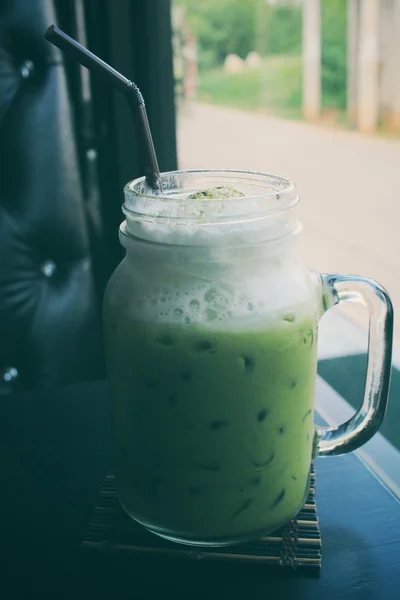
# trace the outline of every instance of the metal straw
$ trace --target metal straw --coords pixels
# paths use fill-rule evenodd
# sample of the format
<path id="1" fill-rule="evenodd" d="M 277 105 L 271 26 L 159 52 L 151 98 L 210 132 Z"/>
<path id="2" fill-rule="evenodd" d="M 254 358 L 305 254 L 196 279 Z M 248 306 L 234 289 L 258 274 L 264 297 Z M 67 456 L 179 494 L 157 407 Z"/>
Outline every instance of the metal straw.
<path id="1" fill-rule="evenodd" d="M 160 173 L 144 101 L 143 97 L 139 89 L 135 84 L 75 40 L 52 24 L 47 30 L 44 37 L 50 42 L 72 57 L 89 70 L 102 76 L 107 82 L 118 90 L 123 93 L 127 100 L 134 118 L 137 124 L 140 140 L 141 147 L 144 155 L 145 163 L 145 173 L 147 182 L 154 190 L 161 190 Z"/>

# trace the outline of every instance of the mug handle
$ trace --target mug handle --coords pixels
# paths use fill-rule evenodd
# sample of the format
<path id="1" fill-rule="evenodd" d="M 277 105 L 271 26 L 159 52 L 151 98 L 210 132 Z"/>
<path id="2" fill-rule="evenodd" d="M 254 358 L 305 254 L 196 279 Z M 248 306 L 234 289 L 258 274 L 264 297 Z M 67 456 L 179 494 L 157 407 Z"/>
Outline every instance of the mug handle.
<path id="1" fill-rule="evenodd" d="M 360 302 L 367 306 L 369 313 L 368 358 L 366 379 L 363 402 L 357 412 L 347 422 L 335 427 L 325 427 L 316 425 L 317 446 L 315 455 L 322 456 L 343 454 L 355 450 L 370 440 L 380 427 L 386 412 L 390 382 L 393 335 L 393 309 L 391 301 L 385 289 L 372 280 L 357 276 L 350 276 L 338 274 L 321 274 L 323 301 L 323 313 L 341 302 Z"/>

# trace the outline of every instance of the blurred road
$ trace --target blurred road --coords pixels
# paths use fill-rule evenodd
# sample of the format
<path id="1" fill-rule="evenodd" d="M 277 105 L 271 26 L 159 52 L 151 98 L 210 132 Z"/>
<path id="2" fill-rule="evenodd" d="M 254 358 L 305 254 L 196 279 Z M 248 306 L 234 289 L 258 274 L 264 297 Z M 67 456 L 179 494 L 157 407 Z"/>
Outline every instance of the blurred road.
<path id="1" fill-rule="evenodd" d="M 239 111 L 229 108 L 195 104 L 181 111 L 178 130 L 179 162 L 181 168 L 233 168 L 258 170 L 284 175 L 295 181 L 301 198 L 299 214 L 304 226 L 301 250 L 304 259 L 311 268 L 324 272 L 337 272 L 359 274 L 376 279 L 389 290 L 395 309 L 400 309 L 400 141 L 366 136 L 358 133 Z M 353 305 L 345 311 L 362 329 L 368 325 L 366 311 L 358 305 Z M 395 326 L 395 345 L 400 350 L 400 318 Z"/>

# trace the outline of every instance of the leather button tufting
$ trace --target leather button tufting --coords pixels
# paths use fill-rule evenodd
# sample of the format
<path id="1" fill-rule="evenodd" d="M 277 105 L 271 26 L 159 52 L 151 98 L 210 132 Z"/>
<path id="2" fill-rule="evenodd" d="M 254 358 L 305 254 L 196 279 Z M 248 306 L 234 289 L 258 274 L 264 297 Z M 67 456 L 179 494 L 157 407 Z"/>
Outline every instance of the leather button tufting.
<path id="1" fill-rule="evenodd" d="M 11 383 L 15 381 L 17 379 L 18 375 L 18 370 L 14 367 L 6 367 L 1 373 L 1 374 L 0 378 L 4 380 L 3 381 L 7 383 Z"/>
<path id="2" fill-rule="evenodd" d="M 46 277 L 50 278 L 50 277 L 54 276 L 55 273 L 57 269 L 56 264 L 51 260 L 47 260 L 42 263 L 41 267 L 41 271 L 45 276 Z"/>
<path id="3" fill-rule="evenodd" d="M 34 63 L 30 60 L 26 60 L 22 65 L 20 70 L 21 76 L 25 79 L 29 77 L 31 75 L 34 70 Z"/>

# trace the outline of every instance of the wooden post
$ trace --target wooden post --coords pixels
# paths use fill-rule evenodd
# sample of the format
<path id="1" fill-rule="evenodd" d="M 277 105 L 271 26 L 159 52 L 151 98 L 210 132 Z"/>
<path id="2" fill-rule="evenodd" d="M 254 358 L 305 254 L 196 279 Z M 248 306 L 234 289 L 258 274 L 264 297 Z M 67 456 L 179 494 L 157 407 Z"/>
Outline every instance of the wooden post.
<path id="1" fill-rule="evenodd" d="M 380 0 L 362 0 L 360 7 L 360 38 L 358 62 L 357 124 L 360 130 L 364 132 L 373 132 L 376 128 L 379 112 L 379 59 L 378 44 L 380 13 Z"/>
<path id="2" fill-rule="evenodd" d="M 393 51 L 392 55 L 393 67 L 392 71 L 393 79 L 392 123 L 393 127 L 400 130 L 400 79 L 399 75 L 400 71 L 400 2 L 396 1 L 393 4 L 393 24 L 392 35 L 393 45 L 392 47 Z"/>
<path id="3" fill-rule="evenodd" d="M 194 100 L 197 88 L 197 53 L 196 40 L 193 35 L 188 35 L 185 40 L 184 55 L 185 64 L 184 71 L 185 74 L 184 79 L 184 96 L 186 100 Z"/>
<path id="4" fill-rule="evenodd" d="M 302 51 L 303 57 L 303 111 L 305 118 L 312 120 L 319 117 L 321 110 L 321 7 L 320 0 L 304 0 L 303 9 L 302 41 L 303 47 Z"/>

